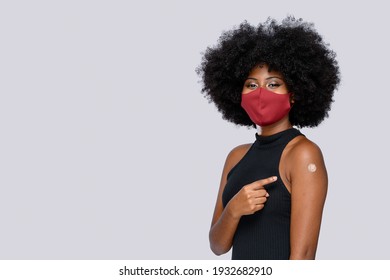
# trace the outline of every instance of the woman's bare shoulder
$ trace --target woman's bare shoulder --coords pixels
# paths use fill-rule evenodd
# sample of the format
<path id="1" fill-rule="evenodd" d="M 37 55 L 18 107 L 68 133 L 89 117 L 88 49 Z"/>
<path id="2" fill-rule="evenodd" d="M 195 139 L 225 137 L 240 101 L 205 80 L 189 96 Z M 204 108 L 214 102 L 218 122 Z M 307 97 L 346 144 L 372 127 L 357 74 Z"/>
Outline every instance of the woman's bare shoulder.
<path id="1" fill-rule="evenodd" d="M 296 138 L 296 141 L 293 142 L 291 146 L 290 151 L 291 158 L 298 160 L 301 159 L 301 160 L 305 159 L 314 158 L 322 158 L 322 153 L 320 147 L 315 143 L 307 138 L 303 136 L 301 136 Z"/>
<path id="2" fill-rule="evenodd" d="M 231 170 L 230 169 L 233 167 L 241 160 L 251 147 L 252 143 L 247 143 L 249 144 L 242 144 L 232 149 L 227 156 L 225 164 L 225 169 Z"/>
<path id="3" fill-rule="evenodd" d="M 323 174 L 327 173 L 324 160 L 323 155 L 320 148 L 317 144 L 303 136 L 300 136 L 295 139 L 291 146 L 289 150 L 286 158 L 287 162 L 286 166 L 288 166 L 288 177 L 292 178 L 295 173 L 295 175 L 304 176 L 301 174 L 317 174 L 321 173 L 320 170 L 324 171 Z"/>

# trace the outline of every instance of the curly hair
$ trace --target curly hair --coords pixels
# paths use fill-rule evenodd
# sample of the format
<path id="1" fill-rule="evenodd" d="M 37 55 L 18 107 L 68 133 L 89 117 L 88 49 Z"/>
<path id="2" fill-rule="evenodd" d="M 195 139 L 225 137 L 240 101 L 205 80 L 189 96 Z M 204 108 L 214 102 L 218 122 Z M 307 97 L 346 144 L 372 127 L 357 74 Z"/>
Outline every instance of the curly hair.
<path id="1" fill-rule="evenodd" d="M 294 104 L 290 110 L 289 117 L 291 124 L 300 127 L 314 127 L 320 124 L 328 115 L 333 99 L 333 94 L 340 81 L 339 67 L 335 58 L 336 54 L 331 50 L 314 28 L 314 24 L 289 16 L 280 23 L 270 18 L 264 23 L 260 23 L 256 28 L 245 21 L 236 28 L 223 32 L 216 46 L 207 48 L 204 54 L 200 66 L 195 70 L 202 78 L 203 85 L 202 92 L 210 101 L 214 103 L 225 119 L 238 125 L 251 126 L 255 125 L 241 106 L 241 94 L 244 82 L 252 68 L 259 64 L 267 64 L 270 70 L 276 70 L 282 74 L 287 87 L 294 97 Z"/>

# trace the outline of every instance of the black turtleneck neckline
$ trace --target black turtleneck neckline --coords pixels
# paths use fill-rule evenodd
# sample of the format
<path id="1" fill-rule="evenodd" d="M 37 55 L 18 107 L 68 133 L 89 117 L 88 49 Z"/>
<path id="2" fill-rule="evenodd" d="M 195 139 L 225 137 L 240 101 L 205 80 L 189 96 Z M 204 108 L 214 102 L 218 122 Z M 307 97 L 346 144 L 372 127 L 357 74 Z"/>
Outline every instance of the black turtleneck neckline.
<path id="1" fill-rule="evenodd" d="M 286 136 L 298 130 L 293 127 L 287 129 L 271 135 L 263 136 L 265 135 L 260 135 L 257 133 L 255 134 L 256 138 L 256 143 L 260 145 L 265 145 L 276 144 Z"/>

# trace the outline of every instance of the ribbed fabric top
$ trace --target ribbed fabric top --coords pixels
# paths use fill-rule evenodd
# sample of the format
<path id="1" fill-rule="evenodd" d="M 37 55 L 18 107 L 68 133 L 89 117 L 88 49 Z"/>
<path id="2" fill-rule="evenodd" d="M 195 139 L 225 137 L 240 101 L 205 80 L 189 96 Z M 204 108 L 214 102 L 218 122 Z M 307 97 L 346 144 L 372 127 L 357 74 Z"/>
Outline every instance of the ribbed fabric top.
<path id="1" fill-rule="evenodd" d="M 291 199 L 290 194 L 281 180 L 279 172 L 279 164 L 282 153 L 287 144 L 294 138 L 302 134 L 296 128 L 291 128 L 269 136 L 264 136 L 256 134 L 256 140 L 245 155 L 230 171 L 227 176 L 227 182 L 222 197 L 224 208 L 232 197 L 245 185 L 261 179 L 267 178 L 271 176 L 277 176 L 278 180 L 264 187 L 270 195 L 263 209 L 256 212 L 252 215 L 248 215 L 242 216 L 238 225 L 233 241 L 232 259 L 267 259 L 271 260 L 284 259 L 289 259 L 290 251 L 290 227 Z"/>

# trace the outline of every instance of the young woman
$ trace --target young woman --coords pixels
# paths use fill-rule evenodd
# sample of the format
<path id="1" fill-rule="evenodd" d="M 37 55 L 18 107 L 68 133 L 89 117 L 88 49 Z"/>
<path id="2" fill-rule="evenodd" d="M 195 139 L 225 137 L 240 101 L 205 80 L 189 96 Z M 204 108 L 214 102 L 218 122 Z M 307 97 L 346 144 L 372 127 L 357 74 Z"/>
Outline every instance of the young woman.
<path id="1" fill-rule="evenodd" d="M 215 104 L 225 119 L 239 125 L 258 127 L 254 143 L 241 145 L 233 149 L 228 155 L 223 169 L 221 181 L 209 235 L 211 250 L 218 255 L 224 254 L 232 248 L 232 259 L 315 259 L 323 209 L 327 191 L 327 173 L 320 147 L 308 139 L 295 127 L 315 127 L 327 117 L 333 98 L 333 94 L 339 83 L 339 71 L 334 52 L 330 50 L 311 24 L 289 17 L 280 23 L 270 19 L 256 27 L 244 22 L 237 28 L 223 33 L 217 46 L 206 49 L 202 63 L 196 71 L 202 76 L 203 84 L 202 92 Z"/>

